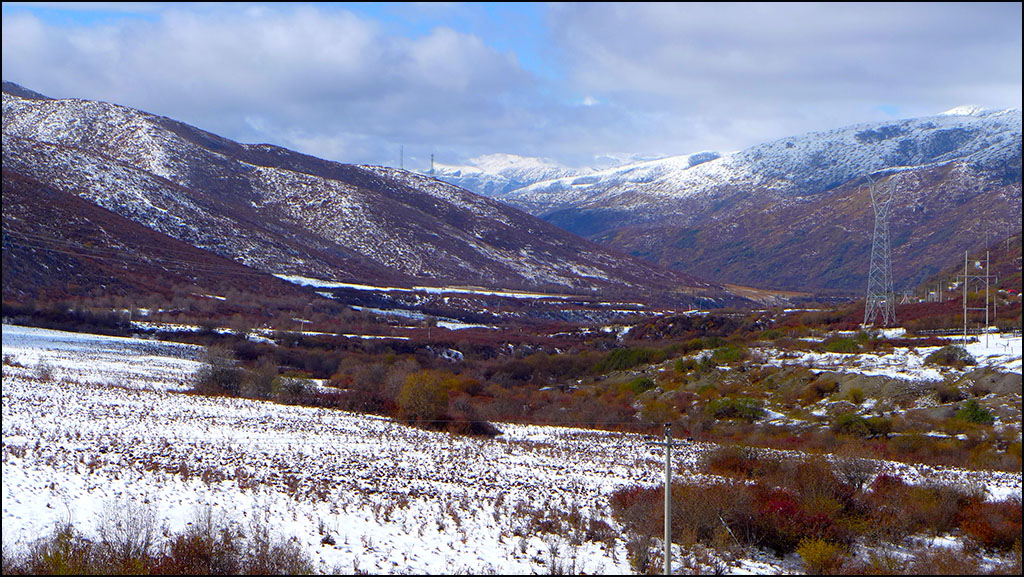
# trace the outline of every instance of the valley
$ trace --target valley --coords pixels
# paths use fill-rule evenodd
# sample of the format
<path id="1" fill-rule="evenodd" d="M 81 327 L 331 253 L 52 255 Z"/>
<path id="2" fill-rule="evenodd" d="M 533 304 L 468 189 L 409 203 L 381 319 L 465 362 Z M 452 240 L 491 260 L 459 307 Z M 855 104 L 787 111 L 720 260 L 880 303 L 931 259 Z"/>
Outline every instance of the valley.
<path id="1" fill-rule="evenodd" d="M 731 154 L 708 152 L 582 172 L 512 154 L 479 157 L 477 167 L 440 166 L 435 176 L 383 166 L 342 164 L 266 144 L 242 144 L 175 120 L 111 103 L 46 97 L 5 81 L 3 99 L 3 486 L 4 572 L 210 573 L 212 558 L 227 572 L 408 573 L 653 573 L 660 565 L 664 451 L 653 446 L 669 423 L 676 441 L 671 519 L 675 566 L 692 573 L 1020 573 L 1021 407 L 1020 111 L 974 111 L 795 136 Z M 899 193 L 892 224 L 897 327 L 862 326 L 872 216 L 863 179 L 869 172 Z M 962 283 L 963 260 L 998 275 L 988 288 Z M 110 537 L 125 525 L 135 534 Z"/>

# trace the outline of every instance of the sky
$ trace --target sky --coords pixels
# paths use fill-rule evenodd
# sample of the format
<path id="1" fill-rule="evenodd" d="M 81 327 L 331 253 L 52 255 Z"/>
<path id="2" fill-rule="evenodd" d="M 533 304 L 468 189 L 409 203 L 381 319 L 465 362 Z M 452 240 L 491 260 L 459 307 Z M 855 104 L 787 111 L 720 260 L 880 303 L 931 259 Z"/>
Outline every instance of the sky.
<path id="1" fill-rule="evenodd" d="M 936 114 L 963 104 L 997 108 L 1021 108 L 1022 22 L 1021 3 L 910 3 L 906 4 L 502 3 L 4 3 L 2 17 L 2 78 L 51 97 L 105 100 L 170 117 L 241 142 L 275 144 L 333 160 L 426 170 L 432 154 L 443 164 L 467 164 L 484 155 L 503 153 L 542 158 L 571 167 L 602 167 L 626 161 L 707 151 L 730 152 L 779 138 L 854 124 Z"/>

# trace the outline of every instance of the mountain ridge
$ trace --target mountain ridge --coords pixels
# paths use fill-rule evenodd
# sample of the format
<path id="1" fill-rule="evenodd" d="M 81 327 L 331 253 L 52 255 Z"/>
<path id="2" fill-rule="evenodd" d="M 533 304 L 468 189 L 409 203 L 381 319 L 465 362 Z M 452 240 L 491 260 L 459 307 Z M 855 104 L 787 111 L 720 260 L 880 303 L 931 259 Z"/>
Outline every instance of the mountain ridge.
<path id="1" fill-rule="evenodd" d="M 589 239 L 660 264 L 724 282 L 786 290 L 844 291 L 854 295 L 866 282 L 872 228 L 870 198 L 854 190 L 866 186 L 865 175 L 871 174 L 906 192 L 894 201 L 894 271 L 898 283 L 910 287 L 946 264 L 933 254 L 933 245 L 950 240 L 943 228 L 954 228 L 953 237 L 965 238 L 986 219 L 995 227 L 1020 227 L 1021 130 L 1019 109 L 985 110 L 967 106 L 936 116 L 890 122 L 865 123 L 776 140 L 698 163 L 679 156 L 615 168 L 595 176 L 541 181 L 497 197 Z M 813 214 L 812 229 L 827 225 L 831 230 L 810 240 L 798 238 L 792 233 Z M 914 222 L 914 212 L 924 205 L 950 218 Z M 945 204 L 932 202 L 920 187 L 926 184 L 933 193 L 944 195 Z M 980 194 L 974 215 L 957 208 Z M 971 242 L 958 241 L 945 247 L 955 252 Z M 834 259 L 845 260 L 832 271 Z"/>
<path id="2" fill-rule="evenodd" d="M 341 164 L 266 144 L 250 145 L 238 143 L 177 121 L 109 103 L 74 99 L 26 99 L 5 90 L 3 97 L 3 168 L 81 197 L 178 240 L 269 273 L 390 284 L 468 284 L 500 288 L 622 294 L 634 293 L 665 301 L 692 302 L 695 294 L 724 303 L 744 300 L 719 286 L 610 251 L 509 206 L 422 175 L 391 168 Z"/>

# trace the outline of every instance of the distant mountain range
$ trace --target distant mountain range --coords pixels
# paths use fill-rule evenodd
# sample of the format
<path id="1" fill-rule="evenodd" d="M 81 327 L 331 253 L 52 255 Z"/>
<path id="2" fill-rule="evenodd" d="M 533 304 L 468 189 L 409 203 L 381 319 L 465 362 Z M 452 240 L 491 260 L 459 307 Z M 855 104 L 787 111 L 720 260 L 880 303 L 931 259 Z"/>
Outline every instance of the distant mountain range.
<path id="1" fill-rule="evenodd" d="M 538 182 L 587 174 L 595 171 L 588 169 L 574 169 L 563 166 L 551 160 L 508 154 L 492 154 L 472 159 L 471 164 L 458 166 L 438 163 L 433 166 L 433 176 L 443 181 L 485 196 L 492 197 L 504 195 Z"/>
<path id="2" fill-rule="evenodd" d="M 383 285 L 461 285 L 641 299 L 676 304 L 738 304 L 743 296 L 771 297 L 734 286 L 855 295 L 865 290 L 874 218 L 865 177 L 895 191 L 890 231 L 896 288 L 910 288 L 955 262 L 956 255 L 1021 230 L 1021 111 L 960 109 L 932 117 L 858 125 L 786 138 L 729 154 L 707 152 L 628 164 L 611 169 L 575 171 L 551 161 L 495 154 L 474 159 L 472 166 L 434 166 L 437 178 L 404 170 L 331 162 L 274 146 L 241 144 L 176 121 L 109 103 L 72 99 L 56 100 L 7 82 L 3 86 L 3 128 L 5 296 L 18 279 L 46 279 L 45 269 L 15 277 L 8 274 L 8 239 L 15 229 L 44 237 L 66 225 L 68 210 L 48 215 L 56 221 L 32 221 L 45 210 L 20 210 L 15 199 L 36 187 L 58 204 L 86 201 L 121 219 L 254 272 Z M 98 242 L 85 237 L 66 242 Z"/>
<path id="3" fill-rule="evenodd" d="M 1021 111 L 963 107 L 932 117 L 864 124 L 781 139 L 731 154 L 704 152 L 537 180 L 513 190 L 492 184 L 501 171 L 481 169 L 473 178 L 487 185 L 477 189 L 599 243 L 671 268 L 719 281 L 781 289 L 855 293 L 865 289 L 874 219 L 865 177 L 872 174 L 882 187 L 895 187 L 891 227 L 893 273 L 898 286 L 910 288 L 949 264 L 954 254 L 983 245 L 986 238 L 1021 230 Z"/>
<path id="4" fill-rule="evenodd" d="M 100 237 L 117 217 L 167 239 L 167 247 L 184 245 L 257 272 L 379 285 L 461 285 L 635 298 L 679 305 L 747 302 L 725 287 L 607 249 L 504 204 L 426 176 L 392 168 L 338 164 L 270 145 L 240 144 L 171 119 L 104 102 L 70 99 L 54 100 L 7 82 L 3 83 L 4 297 L 22 282 L 39 283 L 48 278 L 47 271 L 23 262 L 8 275 L 8 246 L 32 245 L 27 234 L 80 247 L 104 241 Z M 82 201 L 102 209 L 103 217 L 86 227 L 69 226 Z M 32 199 L 32 190 L 47 191 L 44 206 Z M 45 203 L 64 205 L 68 210 L 45 210 Z M 92 270 L 82 276 L 96 282 L 100 271 Z M 196 254 L 178 251 L 178 259 L 196 259 Z M 19 192 L 8 199 L 8 187 Z M 125 245 L 124 238 L 109 246 Z"/>

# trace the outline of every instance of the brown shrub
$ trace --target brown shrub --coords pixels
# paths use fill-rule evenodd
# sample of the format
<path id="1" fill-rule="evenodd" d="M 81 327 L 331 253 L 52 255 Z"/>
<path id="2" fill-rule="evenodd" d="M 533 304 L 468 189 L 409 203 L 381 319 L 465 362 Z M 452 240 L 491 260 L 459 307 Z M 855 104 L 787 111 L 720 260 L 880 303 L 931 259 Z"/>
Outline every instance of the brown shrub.
<path id="1" fill-rule="evenodd" d="M 107 569 L 107 562 L 98 547 L 69 524 L 61 524 L 56 527 L 52 535 L 39 539 L 30 546 L 28 552 L 22 557 L 9 558 L 5 550 L 4 569 L 5 574 L 64 574 L 68 575 L 93 573 Z"/>
<path id="2" fill-rule="evenodd" d="M 735 477 L 743 479 L 758 479 L 778 474 L 782 466 L 779 459 L 765 456 L 755 449 L 736 445 L 731 446 L 722 446 L 706 454 L 702 460 L 703 468 L 709 472 L 720 475 Z"/>
<path id="3" fill-rule="evenodd" d="M 755 537 L 753 526 L 754 519 L 753 496 L 748 486 L 743 483 L 726 482 L 709 485 L 702 485 L 694 483 L 675 483 L 672 487 L 672 529 L 675 542 L 699 540 L 704 543 L 712 543 L 725 531 L 744 544 L 752 544 Z M 660 535 L 663 529 L 664 494 L 660 488 L 634 487 L 626 487 L 612 494 L 610 501 L 614 515 L 633 533 L 648 536 Z"/>
<path id="4" fill-rule="evenodd" d="M 982 573 L 982 568 L 977 558 L 965 553 L 962 549 L 954 548 L 935 547 L 928 549 L 917 551 L 907 567 L 907 574 L 924 575 L 957 575 L 978 574 Z"/>
<path id="5" fill-rule="evenodd" d="M 241 541 L 241 534 L 234 530 L 222 519 L 216 518 L 211 508 L 197 512 L 193 522 L 186 531 L 172 537 L 157 567 L 159 573 L 168 574 L 197 575 L 219 575 L 236 574 L 241 572 L 243 551 Z"/>
<path id="6" fill-rule="evenodd" d="M 1015 543 L 1020 543 L 1022 531 L 1022 523 L 1021 502 L 1018 498 L 997 502 L 989 502 L 975 501 L 968 504 L 962 511 L 960 517 L 960 527 L 965 534 L 984 549 L 1007 551 L 1013 548 Z"/>

